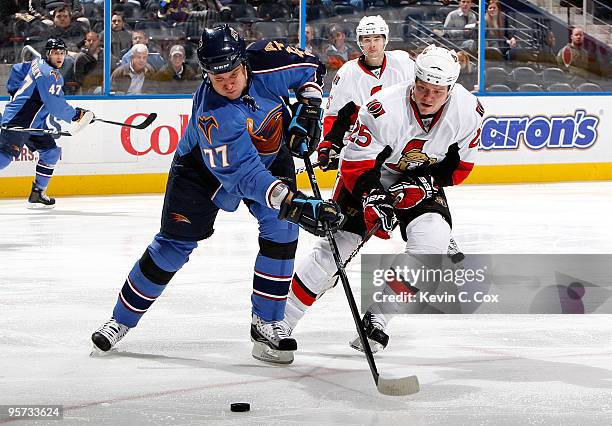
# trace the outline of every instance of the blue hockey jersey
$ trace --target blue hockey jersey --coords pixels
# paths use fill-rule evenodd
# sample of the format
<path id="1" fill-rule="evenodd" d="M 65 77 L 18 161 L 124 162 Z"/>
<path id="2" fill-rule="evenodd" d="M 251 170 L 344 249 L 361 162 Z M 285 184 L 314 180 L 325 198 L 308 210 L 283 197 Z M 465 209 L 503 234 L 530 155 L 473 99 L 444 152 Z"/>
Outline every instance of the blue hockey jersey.
<path id="1" fill-rule="evenodd" d="M 49 114 L 66 122 L 70 122 L 76 113 L 75 109 L 67 103 L 64 97 L 63 87 L 64 81 L 62 76 L 58 70 L 52 67 L 42 58 L 37 58 L 30 62 L 26 62 L 13 65 L 6 86 L 9 93 L 12 97 L 11 101 L 7 104 L 1 122 L 2 126 L 11 127 L 30 127 L 47 129 L 47 118 Z"/>
<path id="2" fill-rule="evenodd" d="M 194 95 L 192 114 L 183 137 L 180 141 L 177 150 L 178 155 L 186 155 L 197 145 L 201 151 L 206 166 L 219 183 L 212 196 L 213 201 L 221 210 L 235 211 L 243 197 L 270 207 L 269 191 L 277 180 L 268 170 L 285 140 L 288 122 L 288 112 L 283 98 L 288 98 L 290 89 L 297 90 L 306 83 L 322 84 L 325 68 L 317 58 L 294 47 L 275 41 L 262 40 L 252 44 L 246 52 L 252 72 L 247 95 L 232 101 L 216 93 L 206 78 Z"/>

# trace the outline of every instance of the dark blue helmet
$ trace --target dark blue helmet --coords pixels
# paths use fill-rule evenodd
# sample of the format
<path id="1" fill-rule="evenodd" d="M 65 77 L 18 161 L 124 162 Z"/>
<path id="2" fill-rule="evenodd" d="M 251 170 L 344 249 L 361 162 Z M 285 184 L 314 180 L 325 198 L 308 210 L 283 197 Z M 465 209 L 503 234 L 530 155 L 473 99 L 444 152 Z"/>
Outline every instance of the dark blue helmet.
<path id="1" fill-rule="evenodd" d="M 47 52 L 54 49 L 58 49 L 68 51 L 67 47 L 65 43 L 61 38 L 52 37 L 47 40 L 44 49 Z"/>
<path id="2" fill-rule="evenodd" d="M 244 40 L 235 29 L 231 27 L 227 24 L 223 24 L 203 31 L 197 53 L 199 63 L 204 72 L 215 74 L 219 74 L 231 71 L 246 61 L 246 45 Z"/>

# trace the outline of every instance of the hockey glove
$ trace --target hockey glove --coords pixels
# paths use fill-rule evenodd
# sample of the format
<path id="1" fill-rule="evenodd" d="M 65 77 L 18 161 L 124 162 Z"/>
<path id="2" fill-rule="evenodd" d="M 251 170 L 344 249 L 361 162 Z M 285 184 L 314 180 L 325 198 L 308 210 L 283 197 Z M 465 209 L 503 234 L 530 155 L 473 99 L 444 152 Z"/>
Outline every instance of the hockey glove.
<path id="1" fill-rule="evenodd" d="M 312 153 L 315 149 L 321 136 L 322 124 L 322 117 L 323 111 L 320 106 L 312 105 L 308 105 L 298 102 L 294 109 L 294 114 L 288 128 L 289 136 L 288 146 L 292 154 L 299 158 L 304 158 Z"/>
<path id="2" fill-rule="evenodd" d="M 333 142 L 328 140 L 324 140 L 317 146 L 318 158 L 318 162 L 320 169 L 324 171 L 331 170 L 337 170 L 339 166 L 339 159 L 340 153 L 343 147 L 342 143 Z"/>
<path id="3" fill-rule="evenodd" d="M 431 176 L 421 176 L 413 178 L 409 177 L 403 178 L 403 180 L 389 187 L 389 191 L 395 201 L 395 207 L 398 209 L 408 209 L 414 207 L 425 199 L 430 198 L 435 194 L 436 190 Z"/>
<path id="4" fill-rule="evenodd" d="M 292 201 L 283 203 L 278 217 L 299 225 L 308 232 L 320 237 L 325 236 L 325 224 L 328 224 L 330 231 L 334 232 L 344 223 L 344 216 L 340 211 L 340 207 L 333 201 L 326 202 L 316 198 L 307 196 L 299 191 L 293 195 Z"/>
<path id="5" fill-rule="evenodd" d="M 368 233 L 375 227 L 378 222 L 381 225 L 374 235 L 382 239 L 389 239 L 397 221 L 393 205 L 393 197 L 381 189 L 375 188 L 363 197 L 364 219 Z"/>
<path id="6" fill-rule="evenodd" d="M 75 107 L 76 113 L 72 119 L 72 123 L 69 129 L 70 134 L 74 134 L 80 131 L 93 121 L 94 121 L 95 117 L 91 111 L 77 107 L 76 109 Z"/>

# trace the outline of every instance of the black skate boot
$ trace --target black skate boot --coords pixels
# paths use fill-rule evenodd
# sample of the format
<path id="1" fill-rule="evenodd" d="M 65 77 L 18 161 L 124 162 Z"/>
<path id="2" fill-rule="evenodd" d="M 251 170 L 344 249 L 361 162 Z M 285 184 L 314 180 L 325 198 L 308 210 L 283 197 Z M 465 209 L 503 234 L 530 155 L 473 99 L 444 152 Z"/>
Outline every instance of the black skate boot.
<path id="1" fill-rule="evenodd" d="M 383 349 L 388 345 L 389 337 L 384 331 L 386 324 L 384 317 L 380 314 L 373 314 L 367 311 L 362 320 L 362 323 L 365 330 L 365 333 L 368 339 L 372 353 L 375 353 Z M 361 341 L 358 335 L 354 339 L 349 342 L 351 347 L 364 353 L 364 350 Z"/>
<path id="2" fill-rule="evenodd" d="M 267 322 L 253 314 L 251 328 L 251 339 L 254 343 L 252 355 L 256 359 L 267 362 L 281 364 L 288 364 L 292 363 L 294 358 L 293 353 L 297 348 L 297 341 L 290 336 L 291 331 L 281 325 L 281 321 Z"/>
<path id="3" fill-rule="evenodd" d="M 54 208 L 55 204 L 55 199 L 46 195 L 45 190 L 38 189 L 33 182 L 31 193 L 28 200 L 27 208 L 32 209 L 49 209 Z"/>
<path id="4" fill-rule="evenodd" d="M 94 346 L 91 354 L 92 356 L 103 355 L 110 350 L 126 335 L 129 330 L 129 327 L 119 323 L 113 318 L 111 318 L 98 329 L 98 331 L 94 332 L 91 337 Z"/>

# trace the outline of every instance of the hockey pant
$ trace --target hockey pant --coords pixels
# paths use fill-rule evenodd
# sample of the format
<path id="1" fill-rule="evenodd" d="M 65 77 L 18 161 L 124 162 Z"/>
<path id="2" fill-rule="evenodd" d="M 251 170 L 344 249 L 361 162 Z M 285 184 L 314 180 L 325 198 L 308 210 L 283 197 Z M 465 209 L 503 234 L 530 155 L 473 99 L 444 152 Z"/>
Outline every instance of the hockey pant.
<path id="1" fill-rule="evenodd" d="M 311 252 L 298 265 L 291 284 L 291 288 L 285 313 L 285 319 L 293 329 L 314 301 L 335 284 L 333 277 L 337 269 L 327 238 L 318 238 Z M 410 222 L 406 227 L 406 233 L 408 237 L 405 252 L 411 254 L 445 254 L 449 243 L 451 228 L 447 221 L 438 213 L 424 213 Z M 337 243 L 341 258 L 345 260 L 361 241 L 361 236 L 345 231 L 340 231 L 334 234 Z M 384 306 L 377 304 L 371 305 L 367 310 L 376 313 L 384 313 L 387 320 L 395 314 L 402 312 L 406 308 L 398 303 L 392 303 L 386 302 Z M 405 286 L 400 286 L 392 282 L 384 286 L 383 294 L 396 294 L 407 290 Z"/>

